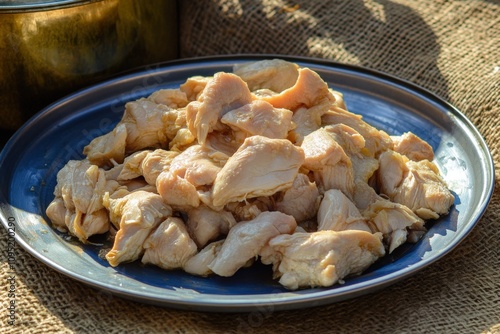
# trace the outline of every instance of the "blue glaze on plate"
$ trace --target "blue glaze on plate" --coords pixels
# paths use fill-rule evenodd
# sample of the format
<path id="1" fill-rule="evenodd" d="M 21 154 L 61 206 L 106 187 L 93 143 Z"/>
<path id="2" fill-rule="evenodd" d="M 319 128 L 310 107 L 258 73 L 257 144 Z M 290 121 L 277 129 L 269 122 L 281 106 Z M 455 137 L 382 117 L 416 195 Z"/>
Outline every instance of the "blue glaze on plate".
<path id="1" fill-rule="evenodd" d="M 45 264 L 74 279 L 89 285 L 104 293 L 108 293 L 141 302 L 183 309 L 230 312 L 249 311 L 257 309 L 270 311 L 316 306 L 356 297 L 376 291 L 411 275 L 444 256 L 463 240 L 481 217 L 492 195 L 494 184 L 493 162 L 487 146 L 475 127 L 455 108 L 431 93 L 408 82 L 371 70 L 317 59 L 280 57 L 311 68 L 319 73 L 332 88 L 343 93 L 348 109 L 352 112 L 363 115 L 364 120 L 391 135 L 398 135 L 410 130 L 431 144 L 435 152 L 435 161 L 456 198 L 450 214 L 430 224 L 427 234 L 415 245 L 406 244 L 377 262 L 362 275 L 347 279 L 344 284 L 331 287 L 288 291 L 272 278 L 270 267 L 259 264 L 240 270 L 232 277 L 196 277 L 180 271 L 166 271 L 155 267 L 132 263 L 113 268 L 98 256 L 99 246 L 82 245 L 53 230 L 45 214 L 45 209 L 52 199 L 57 172 L 69 159 L 82 159 L 82 148 L 93 138 L 111 130 L 121 117 L 125 103 L 145 96 L 161 88 L 176 88 L 190 76 L 199 75 L 207 76 L 219 71 L 231 71 L 233 65 L 247 61 L 272 58 L 277 56 L 255 56 L 204 58 L 174 61 L 140 69 L 77 92 L 51 105 L 36 115 L 14 135 L 4 148 L 0 156 L 0 201 L 2 222 L 7 229 L 8 221 L 15 221 L 17 243 Z"/>

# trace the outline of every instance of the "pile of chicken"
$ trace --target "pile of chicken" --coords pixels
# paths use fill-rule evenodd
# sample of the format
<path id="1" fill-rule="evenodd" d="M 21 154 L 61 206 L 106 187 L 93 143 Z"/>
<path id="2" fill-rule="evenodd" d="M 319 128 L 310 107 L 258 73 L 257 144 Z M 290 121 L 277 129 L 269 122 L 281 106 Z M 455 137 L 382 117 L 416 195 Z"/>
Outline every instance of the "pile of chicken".
<path id="1" fill-rule="evenodd" d="M 94 139 L 84 148 L 85 159 L 69 161 L 58 173 L 54 199 L 45 211 L 55 228 L 69 233 L 85 243 L 91 235 L 108 233 L 114 245 L 104 256 L 111 266 L 138 260 L 167 269 L 181 269 L 191 274 L 229 276 L 256 261 L 272 266 L 275 278 L 288 289 L 333 285 L 348 276 L 360 274 L 378 259 L 406 242 L 416 242 L 425 232 L 425 221 L 447 214 L 454 200 L 433 161 L 433 148 L 411 132 L 394 137 L 369 125 L 360 116 L 347 110 L 341 93 L 331 89 L 315 71 L 287 61 L 273 59 L 235 65 L 232 73 L 220 72 L 210 77 L 190 77 L 177 89 L 161 89 L 146 97 L 126 104 L 122 119 L 111 132 Z"/>

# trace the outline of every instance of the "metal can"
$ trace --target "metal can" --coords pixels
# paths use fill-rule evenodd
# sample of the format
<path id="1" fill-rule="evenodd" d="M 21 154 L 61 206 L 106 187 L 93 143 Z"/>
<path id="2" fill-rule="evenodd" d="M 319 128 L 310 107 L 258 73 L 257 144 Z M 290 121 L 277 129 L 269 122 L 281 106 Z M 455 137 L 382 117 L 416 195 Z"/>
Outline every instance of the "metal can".
<path id="1" fill-rule="evenodd" d="M 95 1 L 55 0 L 51 1 L 37 0 L 0 0 L 0 128 L 2 133 L 13 132 L 35 113 L 44 107 L 71 92 L 95 83 L 125 70 L 176 58 L 178 54 L 177 5 L 175 0 L 103 0 Z"/>

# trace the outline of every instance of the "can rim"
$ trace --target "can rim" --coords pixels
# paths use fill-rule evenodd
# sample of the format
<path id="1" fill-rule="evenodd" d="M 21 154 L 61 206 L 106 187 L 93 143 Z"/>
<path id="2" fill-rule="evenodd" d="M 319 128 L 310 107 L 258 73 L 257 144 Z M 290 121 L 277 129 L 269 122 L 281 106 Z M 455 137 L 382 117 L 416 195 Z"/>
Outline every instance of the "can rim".
<path id="1" fill-rule="evenodd" d="M 101 0 L 0 0 L 0 13 L 17 13 L 22 12 L 41 11 L 57 9 L 68 7 L 71 7 L 88 3 L 103 1 Z"/>

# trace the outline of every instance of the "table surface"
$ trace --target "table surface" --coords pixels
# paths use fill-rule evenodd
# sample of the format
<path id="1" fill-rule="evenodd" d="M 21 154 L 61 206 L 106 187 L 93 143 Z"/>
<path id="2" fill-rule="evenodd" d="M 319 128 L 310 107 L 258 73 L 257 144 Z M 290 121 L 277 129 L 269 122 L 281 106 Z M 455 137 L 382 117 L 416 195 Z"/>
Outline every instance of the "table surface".
<path id="1" fill-rule="evenodd" d="M 304 333 L 500 333 L 500 120 L 500 2 L 495 0 L 433 1 L 390 0 L 333 2 L 319 1 L 286 6 L 280 1 L 270 1 L 257 5 L 251 1 L 220 1 L 194 0 L 181 4 L 179 32 L 182 58 L 221 54 L 262 53 L 318 57 L 368 67 L 394 75 L 418 84 L 447 100 L 465 114 L 477 128 L 490 148 L 495 164 L 495 191 L 486 212 L 468 237 L 448 255 L 415 275 L 385 289 L 362 297 L 323 306 L 289 311 L 277 311 L 269 308 L 247 313 L 219 313 L 184 311 L 142 304 L 112 296 L 108 292 L 94 290 L 47 267 L 19 247 L 14 247 L 15 263 L 9 262 L 9 251 L 12 247 L 6 232 L 0 238 L 0 304 L 0 330 L 4 333 L 214 333 Z M 4 142 L 9 135 L 2 131 L 0 139 Z"/>

